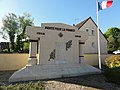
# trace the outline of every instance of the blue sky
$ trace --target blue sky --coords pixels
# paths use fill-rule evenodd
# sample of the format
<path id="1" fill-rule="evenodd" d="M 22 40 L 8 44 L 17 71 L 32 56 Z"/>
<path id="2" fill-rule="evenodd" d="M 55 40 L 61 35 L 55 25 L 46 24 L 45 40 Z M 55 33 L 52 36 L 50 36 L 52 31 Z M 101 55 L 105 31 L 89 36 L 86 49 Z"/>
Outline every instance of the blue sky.
<path id="1" fill-rule="evenodd" d="M 65 23 L 70 25 L 75 24 L 76 24 L 91 16 L 96 23 L 96 0 L 0 0 L 0 28 L 2 24 L 2 18 L 9 13 L 14 13 L 17 15 L 21 15 L 25 12 L 31 14 L 34 19 L 34 22 L 35 26 L 40 26 L 41 23 L 52 22 L 56 23 L 57 22 Z M 109 8 L 101 11 L 99 11 L 99 26 L 102 32 L 104 33 L 108 28 L 113 27 L 119 27 L 120 29 L 120 0 L 113 0 L 113 4 L 112 7 Z M 0 36 L 0 42 L 2 42 L 3 41 Z M 101 1 L 103 0 L 99 0 L 97 1 Z"/>

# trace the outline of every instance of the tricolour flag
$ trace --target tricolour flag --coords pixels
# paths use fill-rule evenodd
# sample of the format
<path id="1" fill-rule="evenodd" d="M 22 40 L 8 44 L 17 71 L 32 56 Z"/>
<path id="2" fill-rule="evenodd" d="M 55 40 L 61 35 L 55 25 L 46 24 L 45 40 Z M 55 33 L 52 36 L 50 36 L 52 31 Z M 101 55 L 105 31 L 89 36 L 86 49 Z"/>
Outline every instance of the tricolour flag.
<path id="1" fill-rule="evenodd" d="M 108 0 L 104 1 L 98 2 L 98 10 L 102 10 L 110 7 L 111 6 L 112 6 L 113 1 L 111 0 Z"/>

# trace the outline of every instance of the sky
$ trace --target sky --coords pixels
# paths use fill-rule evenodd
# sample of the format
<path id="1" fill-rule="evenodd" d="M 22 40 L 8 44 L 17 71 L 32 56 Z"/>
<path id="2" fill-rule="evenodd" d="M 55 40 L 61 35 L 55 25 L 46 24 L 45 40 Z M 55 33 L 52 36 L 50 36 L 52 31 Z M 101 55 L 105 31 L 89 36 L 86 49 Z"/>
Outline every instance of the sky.
<path id="1" fill-rule="evenodd" d="M 23 15 L 23 13 L 27 13 L 31 14 L 31 15 L 34 19 L 34 25 L 36 26 L 40 26 L 42 22 L 43 23 L 63 23 L 71 25 L 79 23 L 89 17 L 93 17 L 92 18 L 96 23 L 96 0 L 0 0 L 0 29 L 2 26 L 2 18 L 3 18 L 9 13 L 13 13 L 17 15 Z M 109 28 L 112 27 L 116 27 L 120 28 L 120 0 L 113 0 L 113 4 L 110 8 L 99 11 L 99 27 L 103 33 Z M 1 34 L 0 37 L 0 42 L 6 41 L 4 39 L 3 41 Z M 100 1 L 104 1 L 102 0 L 97 0 Z"/>

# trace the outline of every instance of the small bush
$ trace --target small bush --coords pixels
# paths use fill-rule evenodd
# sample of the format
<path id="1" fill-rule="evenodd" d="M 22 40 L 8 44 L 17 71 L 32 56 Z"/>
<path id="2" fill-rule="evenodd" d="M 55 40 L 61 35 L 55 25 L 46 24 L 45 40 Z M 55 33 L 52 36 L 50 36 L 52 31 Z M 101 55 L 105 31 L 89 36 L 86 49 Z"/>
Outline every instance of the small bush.
<path id="1" fill-rule="evenodd" d="M 8 53 L 9 52 L 8 49 L 3 49 L 2 52 L 4 53 Z"/>
<path id="2" fill-rule="evenodd" d="M 120 67 L 120 55 L 114 55 L 112 56 L 111 56 L 107 58 L 106 58 L 105 62 L 108 67 L 111 68 Z"/>
<path id="3" fill-rule="evenodd" d="M 109 81 L 120 84 L 120 55 L 114 55 L 109 57 L 105 60 L 106 68 L 104 68 L 103 72 L 104 71 L 103 73 L 104 75 L 107 79 Z"/>
<path id="4" fill-rule="evenodd" d="M 24 42 L 23 51 L 25 53 L 29 53 L 29 42 Z"/>

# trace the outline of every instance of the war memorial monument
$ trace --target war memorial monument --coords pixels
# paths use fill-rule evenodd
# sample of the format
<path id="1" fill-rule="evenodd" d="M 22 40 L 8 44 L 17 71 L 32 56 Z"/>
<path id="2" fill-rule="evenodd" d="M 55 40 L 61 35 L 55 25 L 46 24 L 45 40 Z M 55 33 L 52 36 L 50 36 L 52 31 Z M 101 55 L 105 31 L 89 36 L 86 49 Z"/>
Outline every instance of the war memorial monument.
<path id="1" fill-rule="evenodd" d="M 90 65 L 84 63 L 84 46 L 85 42 L 88 38 L 88 34 L 84 31 L 79 31 L 77 27 L 61 23 L 44 23 L 40 25 L 42 26 L 41 27 L 29 26 L 26 29 L 26 34 L 28 37 L 30 42 L 29 55 L 28 60 L 28 64 L 23 68 L 15 72 L 9 79 L 10 82 L 17 82 L 22 81 L 37 80 L 50 79 L 55 78 L 70 77 L 83 75 L 90 74 L 100 73 L 100 70 Z M 38 55 L 37 53 L 38 50 Z"/>

